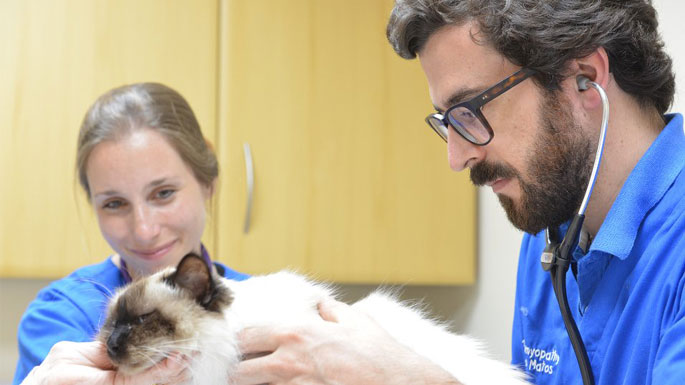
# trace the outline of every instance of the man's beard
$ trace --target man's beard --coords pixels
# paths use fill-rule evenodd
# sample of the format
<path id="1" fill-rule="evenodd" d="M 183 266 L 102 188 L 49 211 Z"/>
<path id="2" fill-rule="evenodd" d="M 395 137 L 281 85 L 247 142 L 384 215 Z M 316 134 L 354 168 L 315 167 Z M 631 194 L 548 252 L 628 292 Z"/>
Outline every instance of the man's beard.
<path id="1" fill-rule="evenodd" d="M 592 169 L 592 158 L 594 154 L 594 147 L 589 138 L 583 136 L 582 128 L 576 123 L 569 110 L 561 105 L 565 99 L 561 93 L 551 91 L 546 93 L 541 109 L 542 113 L 539 132 L 533 144 L 531 154 L 527 161 L 527 176 L 526 181 L 519 172 L 509 165 L 487 163 L 483 161 L 475 165 L 470 172 L 471 181 L 478 186 L 500 178 L 517 178 L 521 189 L 521 201 L 517 203 L 509 197 L 502 194 L 497 195 L 511 223 L 518 229 L 534 234 L 549 226 L 557 226 L 569 220 L 578 210 L 583 198 Z"/>

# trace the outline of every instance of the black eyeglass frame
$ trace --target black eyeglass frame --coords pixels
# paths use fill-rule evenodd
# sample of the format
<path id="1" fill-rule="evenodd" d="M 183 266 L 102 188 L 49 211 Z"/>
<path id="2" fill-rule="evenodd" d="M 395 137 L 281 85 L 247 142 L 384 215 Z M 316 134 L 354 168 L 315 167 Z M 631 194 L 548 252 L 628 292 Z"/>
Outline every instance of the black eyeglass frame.
<path id="1" fill-rule="evenodd" d="M 494 132 L 482 112 L 482 107 L 502 94 L 533 75 L 537 71 L 524 67 L 510 76 L 484 91 L 470 100 L 462 102 L 447 109 L 444 114 L 436 113 L 432 113 L 425 118 L 426 123 L 447 143 L 447 138 L 435 127 L 431 120 L 436 120 L 441 123 L 445 128 L 452 127 L 458 134 L 471 143 L 476 145 L 483 146 L 488 144 L 494 138 Z M 450 123 L 448 118 L 450 113 L 457 108 L 466 108 L 475 115 L 489 134 L 489 138 L 484 142 L 478 142 L 473 135 L 468 132 L 464 132 Z"/>

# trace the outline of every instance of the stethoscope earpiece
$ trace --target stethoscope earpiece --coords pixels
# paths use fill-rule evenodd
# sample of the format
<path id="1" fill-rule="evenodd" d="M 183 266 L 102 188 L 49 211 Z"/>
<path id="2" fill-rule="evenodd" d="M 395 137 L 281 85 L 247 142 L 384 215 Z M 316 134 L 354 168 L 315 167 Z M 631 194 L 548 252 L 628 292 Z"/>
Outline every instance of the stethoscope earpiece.
<path id="1" fill-rule="evenodd" d="M 576 77 L 577 83 L 577 84 L 580 91 L 584 91 L 588 89 L 589 88 L 588 83 L 591 80 L 586 77 L 581 75 L 580 75 Z"/>

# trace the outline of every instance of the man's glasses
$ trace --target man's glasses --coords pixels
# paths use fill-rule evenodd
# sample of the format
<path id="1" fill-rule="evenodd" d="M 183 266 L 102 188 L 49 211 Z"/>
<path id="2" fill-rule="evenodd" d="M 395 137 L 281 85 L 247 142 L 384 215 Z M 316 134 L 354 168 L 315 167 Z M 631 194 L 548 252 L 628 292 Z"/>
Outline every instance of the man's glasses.
<path id="1" fill-rule="evenodd" d="M 444 114 L 436 113 L 430 114 L 425 120 L 434 131 L 446 142 L 448 137 L 448 126 L 450 126 L 465 139 L 470 142 L 477 145 L 486 145 L 491 141 L 494 135 L 492 129 L 486 119 L 481 110 L 483 106 L 508 90 L 512 88 L 535 73 L 535 71 L 525 68 L 522 69 L 478 95 L 472 99 L 458 104 L 447 109 Z"/>

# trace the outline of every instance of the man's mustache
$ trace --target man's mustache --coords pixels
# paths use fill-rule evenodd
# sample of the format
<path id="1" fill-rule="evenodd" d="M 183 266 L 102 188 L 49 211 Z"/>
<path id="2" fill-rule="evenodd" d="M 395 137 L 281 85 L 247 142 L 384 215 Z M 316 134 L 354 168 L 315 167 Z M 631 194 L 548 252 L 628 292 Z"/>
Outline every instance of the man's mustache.
<path id="1" fill-rule="evenodd" d="M 498 179 L 504 179 L 516 177 L 518 174 L 513 168 L 503 165 L 504 164 L 488 163 L 482 160 L 470 169 L 470 179 L 474 185 L 481 186 Z"/>

